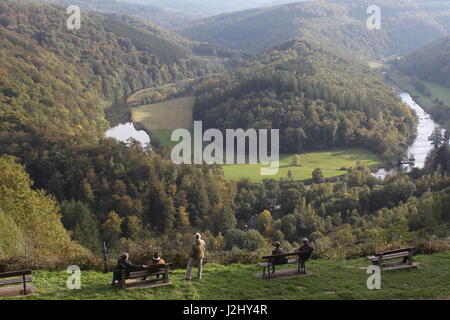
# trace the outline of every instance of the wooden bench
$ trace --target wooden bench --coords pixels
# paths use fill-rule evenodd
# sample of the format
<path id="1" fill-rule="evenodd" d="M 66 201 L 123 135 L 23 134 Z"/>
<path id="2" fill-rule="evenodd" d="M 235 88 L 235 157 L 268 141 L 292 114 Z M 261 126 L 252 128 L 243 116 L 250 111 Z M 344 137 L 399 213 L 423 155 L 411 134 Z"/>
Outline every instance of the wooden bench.
<path id="1" fill-rule="evenodd" d="M 290 264 L 297 263 L 297 270 L 300 274 L 301 266 L 301 262 L 300 255 L 304 256 L 305 266 L 304 273 L 306 273 L 306 261 L 310 256 L 312 251 L 306 250 L 301 250 L 303 251 L 298 251 L 287 253 L 272 255 L 266 255 L 261 258 L 268 261 L 259 264 L 263 269 L 263 277 L 264 279 L 267 267 L 268 272 L 268 278 L 271 279 L 271 268 L 275 269 L 275 266 L 280 265 Z M 286 263 L 273 263 L 278 258 L 288 258 L 294 256 L 294 259 L 286 259 Z"/>
<path id="2" fill-rule="evenodd" d="M 416 250 L 416 247 L 409 247 L 387 251 L 376 253 L 375 255 L 366 257 L 375 265 L 378 265 L 381 269 L 386 266 L 385 261 L 398 259 L 402 259 L 401 263 L 389 269 L 399 269 L 405 267 L 411 267 L 415 266 L 413 262 L 413 256 Z M 388 268 L 384 268 L 386 270 Z"/>
<path id="3" fill-rule="evenodd" d="M 153 287 L 165 285 L 169 285 L 169 275 L 171 271 L 170 267 L 173 263 L 166 263 L 164 264 L 151 265 L 147 267 L 139 267 L 133 268 L 129 270 L 121 270 L 120 273 L 119 283 L 121 289 L 132 288 L 140 288 Z M 127 284 L 126 281 L 130 279 L 141 279 L 141 281 L 136 281 L 131 284 Z M 154 279 L 146 280 L 147 277 L 157 277 Z"/>
<path id="4" fill-rule="evenodd" d="M 23 291 L 21 291 L 21 294 L 26 295 L 27 293 L 26 283 L 28 282 L 32 282 L 32 276 L 31 278 L 32 270 L 28 269 L 27 270 L 23 270 L 15 271 L 0 273 L 0 277 L 1 279 L 6 278 L 11 278 L 13 279 L 10 279 L 0 280 L 0 286 L 6 285 L 17 284 L 23 284 Z M 19 277 L 17 278 L 13 278 L 14 277 Z"/>

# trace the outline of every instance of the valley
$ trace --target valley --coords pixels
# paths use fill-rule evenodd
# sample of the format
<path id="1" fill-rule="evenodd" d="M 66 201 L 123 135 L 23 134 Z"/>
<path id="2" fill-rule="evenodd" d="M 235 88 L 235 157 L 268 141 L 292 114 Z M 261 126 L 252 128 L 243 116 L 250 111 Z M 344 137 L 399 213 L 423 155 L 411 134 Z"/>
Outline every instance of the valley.
<path id="1" fill-rule="evenodd" d="M 450 129 L 450 43 L 450 2 L 433 0 L 380 0 L 382 28 L 374 31 L 366 26 L 368 0 L 296 1 L 288 4 L 283 0 L 228 1 L 192 0 L 190 5 L 177 0 L 160 3 L 155 0 L 106 1 L 76 0 L 82 8 L 81 30 L 67 30 L 66 1 L 1 0 L 0 5 L 0 272 L 31 268 L 38 293 L 24 299 L 264 299 L 438 299 L 448 297 L 448 265 L 450 246 Z M 139 266 L 162 260 L 172 264 L 171 286 L 124 291 L 110 286 L 111 272 L 125 251 Z M 308 241 L 315 248 L 308 261 L 312 274 L 269 281 L 256 277 L 262 257 L 274 252 L 274 244 L 291 253 Z M 187 150 L 197 159 L 203 147 L 215 145 L 229 163 L 237 152 L 241 160 L 263 157 L 280 160 L 276 175 L 261 176 L 261 164 L 215 164 L 200 161 L 183 163 L 170 152 L 179 142 L 171 141 L 171 133 L 179 128 L 179 138 L 189 137 Z M 416 247 L 418 268 L 384 272 L 382 291 L 366 289 L 368 255 L 406 247 Z M 194 251 L 202 247 L 206 254 L 203 280 L 183 281 L 186 264 L 200 263 Z M 83 272 L 82 290 L 66 291 L 67 266 L 77 265 Z"/>
<path id="2" fill-rule="evenodd" d="M 193 96 L 181 98 L 170 99 L 160 103 L 156 103 L 132 108 L 132 119 L 136 127 L 143 128 L 144 131 L 136 131 L 131 123 L 116 126 L 117 133 L 109 131 L 106 136 L 114 137 L 121 141 L 126 141 L 130 136 L 144 144 L 151 142 L 147 132 L 164 146 L 171 149 L 178 143 L 170 140 L 171 132 L 178 128 L 184 128 L 192 130 L 192 108 L 194 104 Z M 348 167 L 354 166 L 358 162 L 371 167 L 381 168 L 375 170 L 374 177 L 383 178 L 389 173 L 393 173 L 392 168 L 384 169 L 383 161 L 376 155 L 367 150 L 355 148 L 353 149 L 341 149 L 318 152 L 311 152 L 300 154 L 300 161 L 298 165 L 293 164 L 294 154 L 280 156 L 280 169 L 276 176 L 270 176 L 275 179 L 291 177 L 295 180 L 310 183 L 313 171 L 317 168 L 321 169 L 325 178 L 334 178 L 345 174 Z M 423 169 L 426 157 L 432 147 L 428 138 L 437 125 L 431 120 L 429 115 L 415 103 L 412 97 L 407 93 L 401 93 L 400 96 L 405 104 L 417 113 L 419 118 L 416 137 L 408 148 L 407 155 L 413 155 L 415 159 L 415 166 Z M 235 180 L 247 178 L 255 182 L 260 182 L 267 177 L 259 175 L 262 165 L 244 164 L 246 165 L 224 165 L 224 178 Z M 412 86 L 403 86 L 399 75 L 394 79 L 392 72 L 388 76 L 404 89 L 413 93 L 417 93 Z M 423 100 L 416 96 L 417 102 L 422 103 Z M 448 91 L 440 90 L 439 92 L 445 95 Z M 144 91 L 153 91 L 150 88 Z"/>

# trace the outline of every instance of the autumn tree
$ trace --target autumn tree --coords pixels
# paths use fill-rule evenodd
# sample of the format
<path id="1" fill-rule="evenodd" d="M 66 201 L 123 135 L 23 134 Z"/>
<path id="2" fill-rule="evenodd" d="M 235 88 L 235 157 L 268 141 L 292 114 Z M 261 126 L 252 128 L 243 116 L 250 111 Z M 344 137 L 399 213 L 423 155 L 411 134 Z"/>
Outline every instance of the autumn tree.
<path id="1" fill-rule="evenodd" d="M 255 226 L 255 227 L 260 233 L 265 235 L 269 234 L 272 230 L 273 224 L 274 222 L 271 214 L 269 210 L 265 210 L 258 214 L 258 215 L 256 219 Z"/>
<path id="2" fill-rule="evenodd" d="M 0 160 L 0 254 L 7 257 L 13 256 L 22 258 L 25 251 L 29 257 L 35 259 L 38 263 L 45 264 L 47 260 L 56 258 L 69 259 L 77 255 L 87 254 L 86 250 L 72 241 L 61 223 L 60 208 L 54 199 L 41 190 L 33 190 L 31 187 L 33 183 L 24 168 L 14 157 L 3 155 Z"/>
<path id="3" fill-rule="evenodd" d="M 291 164 L 293 166 L 300 166 L 301 162 L 300 161 L 300 155 L 298 154 L 297 154 L 293 155 L 293 156 Z"/>
<path id="4" fill-rule="evenodd" d="M 110 211 L 112 212 L 109 212 L 103 224 L 102 225 L 102 233 L 103 239 L 108 242 L 112 248 L 117 242 L 121 236 L 121 230 L 122 232 L 121 226 L 123 221 L 120 217 L 115 211 Z"/>

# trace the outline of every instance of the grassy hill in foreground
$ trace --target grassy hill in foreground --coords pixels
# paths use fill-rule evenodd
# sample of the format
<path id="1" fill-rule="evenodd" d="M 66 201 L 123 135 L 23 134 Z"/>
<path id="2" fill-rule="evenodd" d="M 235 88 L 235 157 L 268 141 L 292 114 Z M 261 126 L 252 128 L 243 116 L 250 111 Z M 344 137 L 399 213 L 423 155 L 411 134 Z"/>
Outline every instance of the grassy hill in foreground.
<path id="1" fill-rule="evenodd" d="M 429 255 L 421 255 L 414 258 L 419 264 L 418 268 L 381 272 L 381 290 L 369 290 L 366 286 L 368 275 L 364 267 L 368 265 L 367 260 L 363 259 L 337 261 L 313 260 L 309 263 L 309 269 L 313 275 L 281 278 L 268 281 L 254 276 L 261 271 L 257 265 L 235 265 L 225 266 L 214 264 L 206 264 L 202 280 L 183 281 L 184 270 L 176 270 L 173 274 L 171 280 L 173 285 L 164 287 L 128 290 L 124 291 L 110 287 L 111 273 L 105 274 L 92 271 L 82 271 L 81 290 L 70 290 L 66 288 L 66 282 L 68 275 L 65 271 L 33 271 L 33 282 L 40 293 L 23 299 L 148 299 L 155 300 L 178 299 L 212 299 L 216 300 L 259 299 L 289 299 L 293 300 L 314 299 L 434 299 L 450 297 L 450 252 Z"/>

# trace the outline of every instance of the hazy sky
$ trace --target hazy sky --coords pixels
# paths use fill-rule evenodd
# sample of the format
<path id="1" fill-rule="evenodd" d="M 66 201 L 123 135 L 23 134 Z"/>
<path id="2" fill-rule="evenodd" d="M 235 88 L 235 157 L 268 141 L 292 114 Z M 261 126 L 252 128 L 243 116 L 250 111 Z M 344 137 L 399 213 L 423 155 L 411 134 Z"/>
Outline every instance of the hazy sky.
<path id="1" fill-rule="evenodd" d="M 309 0 L 118 0 L 118 1 L 153 5 L 167 8 L 177 9 L 190 11 L 204 15 L 210 15 L 253 8 L 264 6 L 276 5 L 280 4 L 307 1 Z"/>

